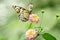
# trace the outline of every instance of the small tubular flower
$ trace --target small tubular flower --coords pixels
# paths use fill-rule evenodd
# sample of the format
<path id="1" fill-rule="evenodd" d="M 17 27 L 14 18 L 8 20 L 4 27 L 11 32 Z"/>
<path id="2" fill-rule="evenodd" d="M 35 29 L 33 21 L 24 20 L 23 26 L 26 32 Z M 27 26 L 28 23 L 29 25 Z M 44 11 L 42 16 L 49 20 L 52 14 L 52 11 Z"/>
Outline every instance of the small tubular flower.
<path id="1" fill-rule="evenodd" d="M 38 23 L 39 19 L 39 17 L 35 14 L 30 14 L 29 19 L 31 22 Z"/>
<path id="2" fill-rule="evenodd" d="M 29 29 L 26 33 L 26 40 L 33 40 L 37 35 L 37 31 L 33 29 Z"/>

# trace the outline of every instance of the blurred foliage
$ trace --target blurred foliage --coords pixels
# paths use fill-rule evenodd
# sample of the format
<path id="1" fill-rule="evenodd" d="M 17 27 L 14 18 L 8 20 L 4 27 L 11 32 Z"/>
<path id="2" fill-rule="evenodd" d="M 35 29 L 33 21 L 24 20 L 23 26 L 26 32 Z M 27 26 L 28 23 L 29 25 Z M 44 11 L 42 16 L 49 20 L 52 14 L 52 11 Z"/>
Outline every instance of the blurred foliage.
<path id="1" fill-rule="evenodd" d="M 44 39 L 45 37 L 45 40 L 58 40 L 50 34 L 48 33 L 44 33 L 43 36 Z"/>
<path id="2" fill-rule="evenodd" d="M 38 15 L 40 19 L 40 22 L 37 24 L 32 24 L 32 28 L 40 26 L 40 24 L 41 24 L 44 30 L 43 29 L 44 33 L 47 32 L 51 34 L 55 37 L 56 37 L 57 40 L 60 40 L 60 18 L 59 16 L 59 18 L 56 18 L 56 14 L 58 14 L 60 16 L 60 4 L 60 0 L 0 0 L 0 40 L 25 40 L 25 36 L 24 36 L 26 31 L 27 31 L 28 28 L 30 24 L 29 20 L 28 22 L 23 22 L 18 19 L 18 14 L 13 10 L 12 5 L 16 5 L 15 4 L 23 7 L 26 8 L 29 3 L 32 3 L 34 5 L 33 12 L 34 13 Z M 42 16 L 41 10 L 45 10 L 45 13 L 43 15 L 43 19 Z M 41 38 L 39 39 L 41 40 L 45 40 L 42 38 Z M 36 40 L 39 40 L 38 38 L 40 37 L 36 38 Z M 42 24 L 40 23 L 42 20 Z"/>

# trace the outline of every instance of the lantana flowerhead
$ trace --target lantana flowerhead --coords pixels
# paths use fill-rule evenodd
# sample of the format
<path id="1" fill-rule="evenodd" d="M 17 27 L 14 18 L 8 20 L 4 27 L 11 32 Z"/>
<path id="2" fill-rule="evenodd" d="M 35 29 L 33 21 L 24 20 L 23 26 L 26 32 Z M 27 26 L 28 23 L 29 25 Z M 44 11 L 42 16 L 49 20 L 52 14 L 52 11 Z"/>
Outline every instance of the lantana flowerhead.
<path id="1" fill-rule="evenodd" d="M 37 35 L 37 31 L 33 29 L 29 29 L 26 33 L 26 40 L 33 40 Z"/>
<path id="2" fill-rule="evenodd" d="M 39 17 L 35 14 L 30 14 L 29 18 L 30 22 L 37 23 L 39 22 Z"/>

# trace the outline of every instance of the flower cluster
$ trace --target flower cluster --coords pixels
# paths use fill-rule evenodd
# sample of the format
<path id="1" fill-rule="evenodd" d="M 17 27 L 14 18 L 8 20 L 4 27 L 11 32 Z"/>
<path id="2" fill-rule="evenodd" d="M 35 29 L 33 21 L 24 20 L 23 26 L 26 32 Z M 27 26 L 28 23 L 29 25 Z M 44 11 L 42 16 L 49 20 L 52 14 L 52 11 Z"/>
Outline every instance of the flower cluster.
<path id="1" fill-rule="evenodd" d="M 35 14 L 30 14 L 29 19 L 31 22 L 38 23 L 39 19 L 39 17 Z"/>
<path id="2" fill-rule="evenodd" d="M 26 40 L 33 40 L 37 35 L 37 31 L 33 29 L 29 29 L 26 33 Z"/>
<path id="3" fill-rule="evenodd" d="M 26 33 L 26 40 L 34 40 L 34 39 L 37 35 L 37 31 L 34 29 L 29 29 Z M 33 23 L 38 23 L 39 19 L 39 17 L 35 14 L 30 14 L 29 17 L 29 21 Z"/>

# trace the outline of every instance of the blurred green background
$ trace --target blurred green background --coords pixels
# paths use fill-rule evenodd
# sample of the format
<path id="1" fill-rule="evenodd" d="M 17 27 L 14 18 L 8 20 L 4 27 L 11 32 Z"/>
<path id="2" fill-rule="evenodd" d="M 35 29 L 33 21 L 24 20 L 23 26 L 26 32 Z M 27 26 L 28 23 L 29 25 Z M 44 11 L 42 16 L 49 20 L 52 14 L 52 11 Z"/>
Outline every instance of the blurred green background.
<path id="1" fill-rule="evenodd" d="M 26 8 L 29 3 L 31 3 L 35 6 L 34 7 L 32 12 L 38 15 L 40 19 L 39 23 L 37 24 L 33 24 L 32 27 L 36 27 L 40 25 L 40 24 L 42 20 L 42 26 L 44 30 L 44 32 L 50 33 L 52 35 L 58 40 L 60 40 L 60 18 L 59 16 L 59 18 L 56 18 L 56 15 L 59 15 L 60 17 L 60 5 L 60 0 L 0 0 L 0 40 L 24 40 L 25 36 L 24 38 L 25 32 L 26 32 L 28 27 L 30 24 L 29 20 L 28 22 L 21 22 L 18 18 L 18 16 L 15 11 L 12 7 L 12 5 L 16 5 L 15 4 L 20 6 Z M 42 16 L 41 10 L 45 10 L 45 13 L 43 15 L 43 19 Z M 46 40 L 44 39 L 39 39 L 42 40 Z"/>

